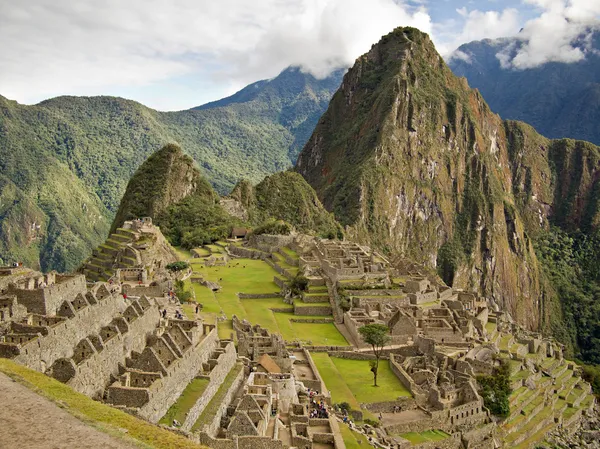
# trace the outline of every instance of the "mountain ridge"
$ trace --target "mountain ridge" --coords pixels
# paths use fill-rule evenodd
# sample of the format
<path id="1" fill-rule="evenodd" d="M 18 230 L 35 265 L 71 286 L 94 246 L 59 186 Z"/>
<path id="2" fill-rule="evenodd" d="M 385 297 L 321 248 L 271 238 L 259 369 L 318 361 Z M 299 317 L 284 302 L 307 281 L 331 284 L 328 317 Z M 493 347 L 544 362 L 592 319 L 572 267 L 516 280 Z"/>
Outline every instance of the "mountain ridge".
<path id="1" fill-rule="evenodd" d="M 324 109 L 335 82 L 335 76 L 313 83 L 318 95 L 304 90 L 301 81 L 296 86 L 296 96 L 292 95 L 281 101 L 272 95 L 247 103 L 207 109 L 172 112 L 156 111 L 131 100 L 108 96 L 88 97 L 64 96 L 46 100 L 37 105 L 26 106 L 0 96 L 0 173 L 5 179 L 0 195 L 0 216 L 5 217 L 0 228 L 0 258 L 7 262 L 20 261 L 30 266 L 67 271 L 74 269 L 106 236 L 130 177 L 147 156 L 170 142 L 178 143 L 194 158 L 203 174 L 221 194 L 228 193 L 240 179 L 249 179 L 256 184 L 266 175 L 288 168 Z M 79 203 L 64 201 L 60 208 L 39 195 L 47 187 L 40 184 L 40 179 L 49 179 L 48 184 L 56 192 L 49 197 L 64 198 L 70 190 L 83 200 Z M 305 75 L 295 70 L 294 75 L 300 79 Z M 20 199 L 17 205 L 12 205 L 16 194 Z M 265 88 L 277 78 L 264 82 Z M 32 235 L 31 226 L 37 230 Z"/>
<path id="2" fill-rule="evenodd" d="M 492 109 L 505 119 L 521 120 L 527 122 L 543 135 L 552 138 L 571 138 L 589 141 L 600 145 L 600 132 L 595 125 L 600 119 L 600 27 L 588 29 L 589 38 L 579 37 L 574 44 L 586 56 L 583 60 L 569 63 L 549 62 L 534 68 L 516 69 L 503 67 L 497 55 L 504 53 L 509 60 L 525 41 L 518 38 L 485 39 L 464 44 L 457 49 L 461 56 L 452 58 L 447 62 L 453 72 L 458 76 L 467 78 L 471 86 L 479 89 Z"/>

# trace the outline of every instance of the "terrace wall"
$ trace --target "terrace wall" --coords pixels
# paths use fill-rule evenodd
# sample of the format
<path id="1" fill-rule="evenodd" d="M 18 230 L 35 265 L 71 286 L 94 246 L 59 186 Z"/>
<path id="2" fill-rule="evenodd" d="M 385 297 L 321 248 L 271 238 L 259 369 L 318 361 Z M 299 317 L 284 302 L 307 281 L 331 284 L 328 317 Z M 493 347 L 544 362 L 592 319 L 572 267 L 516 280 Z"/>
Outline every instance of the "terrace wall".
<path id="1" fill-rule="evenodd" d="M 73 347 L 91 333 L 98 333 L 101 327 L 105 326 L 116 316 L 120 314 L 127 307 L 124 299 L 119 295 L 110 295 L 97 300 L 96 304 L 90 305 L 79 310 L 71 317 L 49 328 L 48 335 L 38 337 L 22 345 L 18 350 L 18 354 L 14 357 L 15 361 L 32 369 L 43 372 L 53 364 L 58 358 L 70 358 L 73 354 Z"/>
<path id="2" fill-rule="evenodd" d="M 206 378 L 210 378 L 209 382 L 201 396 L 188 412 L 186 419 L 182 426 L 182 430 L 190 431 L 192 427 L 202 412 L 217 392 L 220 386 L 236 362 L 237 354 L 233 342 L 231 342 L 224 347 L 225 351 L 216 358 L 217 364 L 213 367 L 208 376 L 200 376 Z"/>
<path id="3" fill-rule="evenodd" d="M 146 344 L 146 338 L 156 327 L 160 320 L 160 314 L 156 306 L 147 309 L 145 313 L 130 323 L 127 332 L 123 333 L 119 332 L 111 338 L 102 342 L 102 348 L 77 365 L 70 359 L 64 363 L 72 362 L 74 369 L 74 376 L 66 383 L 72 388 L 90 397 L 97 397 L 101 396 L 111 376 L 118 374 L 118 367 L 132 351 L 142 351 Z"/>

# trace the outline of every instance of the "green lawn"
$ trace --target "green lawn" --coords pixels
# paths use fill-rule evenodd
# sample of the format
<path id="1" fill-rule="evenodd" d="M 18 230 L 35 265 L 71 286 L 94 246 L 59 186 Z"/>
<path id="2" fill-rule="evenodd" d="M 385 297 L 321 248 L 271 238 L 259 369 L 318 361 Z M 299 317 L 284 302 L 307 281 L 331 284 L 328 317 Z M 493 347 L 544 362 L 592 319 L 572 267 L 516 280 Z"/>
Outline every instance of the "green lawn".
<path id="1" fill-rule="evenodd" d="M 187 250 L 180 247 L 173 247 L 174 250 L 179 260 L 183 261 L 187 261 L 187 260 L 192 258 L 192 256 L 191 252 Z"/>
<path id="2" fill-rule="evenodd" d="M 292 310 L 293 306 L 283 302 L 282 298 L 275 296 L 280 291 L 273 279 L 277 273 L 272 267 L 262 260 L 243 259 L 233 259 L 227 266 L 217 267 L 206 267 L 199 263 L 192 262 L 193 269 L 209 281 L 217 282 L 221 287 L 220 292 L 214 292 L 199 284 L 192 284 L 187 281 L 194 291 L 197 301 L 202 303 L 203 307 L 201 316 L 214 324 L 215 318 L 222 310 L 229 319 L 234 314 L 241 319 L 247 319 L 253 324 L 259 324 L 270 331 L 280 333 L 284 339 L 290 341 L 299 340 L 317 345 L 334 345 L 345 346 L 349 344 L 339 332 L 333 323 L 297 323 L 289 321 L 294 318 L 316 318 L 296 316 L 292 313 L 274 312 L 270 309 L 286 308 Z M 228 338 L 231 331 L 231 322 L 220 322 L 219 327 L 219 337 Z M 239 299 L 238 293 L 259 294 L 273 294 L 273 298 L 255 299 Z"/>
<path id="3" fill-rule="evenodd" d="M 291 249 L 287 247 L 284 247 L 280 249 L 289 256 L 295 259 L 299 259 L 299 257 L 297 253 Z"/>
<path id="4" fill-rule="evenodd" d="M 340 430 L 346 447 L 346 449 L 367 449 L 369 446 L 369 444 L 366 436 L 360 433 L 352 431 L 346 424 L 339 423 Z"/>
<path id="5" fill-rule="evenodd" d="M 368 361 L 346 359 L 330 357 L 325 353 L 310 353 L 327 387 L 331 392 L 333 403 L 348 402 L 352 408 L 359 410 L 359 403 L 371 403 L 395 400 L 399 397 L 410 397 L 410 393 L 393 373 L 389 366 L 389 361 L 383 360 L 379 364 L 378 387 L 373 387 L 373 380 Z"/>
<path id="6" fill-rule="evenodd" d="M 56 403 L 61 408 L 90 425 L 115 437 L 130 441 L 129 437 L 143 443 L 144 447 L 160 449 L 198 449 L 203 447 L 186 438 L 137 418 L 120 410 L 96 401 L 75 391 L 68 386 L 39 372 L 31 370 L 7 359 L 0 358 L 0 371 L 39 394 Z"/>
<path id="7" fill-rule="evenodd" d="M 205 245 L 205 249 L 206 248 L 212 252 L 210 253 L 216 254 L 220 254 L 225 252 L 224 248 L 222 246 L 213 244 L 211 245 Z"/>
<path id="8" fill-rule="evenodd" d="M 210 256 L 211 252 L 207 249 L 203 247 L 197 247 L 199 248 L 194 248 L 194 251 L 201 257 L 205 257 Z"/>
<path id="9" fill-rule="evenodd" d="M 159 422 L 160 424 L 172 425 L 174 418 L 182 424 L 185 422 L 187 413 L 194 405 L 201 396 L 209 383 L 209 379 L 199 378 L 194 378 L 188 385 L 182 393 L 178 400 L 173 404 L 165 415 Z"/>

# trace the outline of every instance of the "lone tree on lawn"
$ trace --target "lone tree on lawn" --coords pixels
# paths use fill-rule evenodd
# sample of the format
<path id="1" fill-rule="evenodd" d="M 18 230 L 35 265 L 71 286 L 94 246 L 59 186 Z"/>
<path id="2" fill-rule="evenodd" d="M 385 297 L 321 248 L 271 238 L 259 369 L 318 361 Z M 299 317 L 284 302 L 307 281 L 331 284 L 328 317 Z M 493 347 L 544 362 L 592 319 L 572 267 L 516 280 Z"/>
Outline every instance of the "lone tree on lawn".
<path id="1" fill-rule="evenodd" d="M 376 360 L 371 363 L 371 371 L 373 372 L 374 380 L 374 386 L 377 386 L 377 377 L 379 361 L 383 348 L 390 340 L 389 331 L 388 327 L 382 324 L 369 324 L 359 328 L 358 330 L 362 337 L 365 343 L 370 344 L 372 347 Z"/>

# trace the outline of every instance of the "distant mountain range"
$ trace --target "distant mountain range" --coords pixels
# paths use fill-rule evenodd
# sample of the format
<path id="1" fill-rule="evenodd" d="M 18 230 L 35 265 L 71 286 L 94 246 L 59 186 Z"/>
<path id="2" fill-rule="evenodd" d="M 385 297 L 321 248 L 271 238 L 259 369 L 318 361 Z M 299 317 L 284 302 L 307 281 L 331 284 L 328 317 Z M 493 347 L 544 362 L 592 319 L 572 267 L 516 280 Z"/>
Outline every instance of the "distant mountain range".
<path id="1" fill-rule="evenodd" d="M 561 138 L 566 137 L 584 140 L 600 145 L 600 63 L 600 31 L 592 32 L 589 39 L 583 39 L 577 44 L 585 54 L 585 59 L 572 63 L 547 63 L 535 68 L 520 70 L 502 68 L 499 60 L 496 55 L 502 52 L 514 53 L 523 42 L 517 38 L 476 41 L 463 45 L 458 49 L 467 59 L 454 58 L 449 61 L 449 66 L 457 76 L 466 77 L 470 86 L 479 89 L 491 109 L 503 118 L 525 121 L 535 127 L 538 132 L 550 138 Z"/>
<path id="2" fill-rule="evenodd" d="M 44 269 L 70 270 L 77 267 L 106 236 L 128 180 L 139 165 L 152 153 L 171 141 L 180 144 L 199 165 L 202 173 L 220 194 L 228 193 L 241 178 L 256 183 L 269 174 L 286 169 L 292 165 L 341 81 L 343 71 L 335 72 L 325 79 L 318 79 L 291 66 L 273 79 L 254 83 L 230 97 L 189 110 L 177 112 L 159 112 L 133 101 L 112 97 L 57 97 L 29 107 L 0 96 L 0 261 L 18 261 Z"/>

